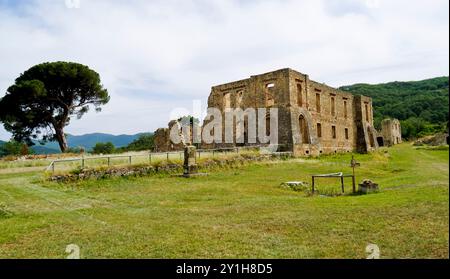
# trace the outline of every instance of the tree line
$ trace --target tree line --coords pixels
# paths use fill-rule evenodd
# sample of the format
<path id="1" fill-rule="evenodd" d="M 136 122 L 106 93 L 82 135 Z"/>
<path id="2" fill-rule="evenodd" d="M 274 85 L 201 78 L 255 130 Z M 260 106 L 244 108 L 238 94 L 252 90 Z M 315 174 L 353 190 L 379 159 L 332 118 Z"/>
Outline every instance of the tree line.
<path id="1" fill-rule="evenodd" d="M 357 84 L 350 86 L 341 87 L 342 90 L 371 97 L 373 101 L 373 105 L 375 128 L 379 129 L 381 125 L 381 121 L 386 118 L 396 118 L 400 120 L 402 128 L 402 136 L 406 139 L 412 139 L 447 130 L 447 124 L 449 120 L 449 77 L 438 77 L 421 81 L 403 82 L 393 82 L 389 83 L 372 85 L 366 84 Z"/>

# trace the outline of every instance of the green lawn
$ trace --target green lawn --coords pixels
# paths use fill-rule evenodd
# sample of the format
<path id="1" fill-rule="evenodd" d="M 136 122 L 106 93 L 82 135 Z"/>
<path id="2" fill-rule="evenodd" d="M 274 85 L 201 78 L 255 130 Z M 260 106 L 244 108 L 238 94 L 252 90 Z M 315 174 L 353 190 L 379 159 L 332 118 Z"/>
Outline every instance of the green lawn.
<path id="1" fill-rule="evenodd" d="M 319 159 L 296 159 L 255 164 L 238 169 L 226 169 L 212 173 L 207 177 L 188 179 L 167 176 L 89 181 L 68 185 L 44 182 L 42 171 L 0 173 L 0 258 L 66 258 L 65 248 L 69 244 L 76 244 L 81 247 L 81 258 L 366 258 L 366 245 L 373 243 L 381 247 L 381 258 L 449 258 L 449 150 L 415 149 L 407 143 L 367 155 L 356 155 L 362 166 L 357 169 L 358 182 L 367 177 L 380 184 L 381 193 L 362 196 L 349 195 L 334 197 L 317 195 L 313 196 L 280 188 L 280 183 L 295 180 L 310 181 L 311 174 L 343 171 L 349 173 L 350 154 L 323 157 Z M 338 188 L 339 182 L 319 180 L 319 190 Z M 347 180 L 347 189 L 352 188 Z"/>

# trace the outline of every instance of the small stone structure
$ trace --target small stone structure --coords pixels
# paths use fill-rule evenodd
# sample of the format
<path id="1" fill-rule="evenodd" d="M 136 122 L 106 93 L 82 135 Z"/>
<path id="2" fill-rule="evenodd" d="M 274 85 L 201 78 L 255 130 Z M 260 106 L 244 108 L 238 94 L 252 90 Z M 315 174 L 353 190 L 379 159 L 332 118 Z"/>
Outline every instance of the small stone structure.
<path id="1" fill-rule="evenodd" d="M 377 138 L 378 144 L 381 146 L 387 146 L 389 147 L 398 144 L 402 143 L 402 135 L 400 121 L 397 119 L 386 119 L 382 121 L 381 125 L 382 127 L 378 137 Z"/>
<path id="2" fill-rule="evenodd" d="M 183 176 L 186 177 L 190 177 L 198 174 L 198 167 L 196 163 L 196 147 L 194 146 L 186 146 L 184 149 L 184 158 L 183 171 L 184 169 Z"/>
<path id="3" fill-rule="evenodd" d="M 379 185 L 373 182 L 369 179 L 365 179 L 360 185 L 359 183 L 359 192 L 362 193 L 366 193 L 375 192 L 379 190 Z"/>

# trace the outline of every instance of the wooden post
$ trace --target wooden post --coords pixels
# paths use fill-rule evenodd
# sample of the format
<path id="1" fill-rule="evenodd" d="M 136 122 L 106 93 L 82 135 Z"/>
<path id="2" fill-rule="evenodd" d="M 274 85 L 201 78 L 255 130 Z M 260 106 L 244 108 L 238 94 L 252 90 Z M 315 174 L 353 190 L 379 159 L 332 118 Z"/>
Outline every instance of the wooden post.
<path id="1" fill-rule="evenodd" d="M 81 168 L 84 168 L 85 166 L 85 161 L 84 156 L 81 160 Z"/>
<path id="2" fill-rule="evenodd" d="M 352 187 L 353 193 L 356 193 L 356 183 L 355 170 L 355 166 L 353 166 L 352 182 Z"/>
<path id="3" fill-rule="evenodd" d="M 169 153 L 167 153 L 167 161 L 169 161 Z"/>
<path id="4" fill-rule="evenodd" d="M 313 195 L 315 191 L 315 178 L 316 177 L 312 176 L 312 191 Z"/>
<path id="5" fill-rule="evenodd" d="M 151 165 L 152 161 L 152 155 L 150 152 L 149 157 L 149 162 Z"/>
<path id="6" fill-rule="evenodd" d="M 129 156 L 129 163 L 131 166 L 132 162 L 132 156 Z"/>
<path id="7" fill-rule="evenodd" d="M 352 179 L 352 183 L 353 193 L 356 193 L 356 179 L 354 174 L 353 173 Z"/>
<path id="8" fill-rule="evenodd" d="M 108 157 L 107 160 L 108 158 L 108 166 L 110 166 L 110 159 L 112 158 Z"/>
<path id="9" fill-rule="evenodd" d="M 56 173 L 55 172 L 55 161 L 53 161 L 52 164 L 52 174 Z"/>
<path id="10" fill-rule="evenodd" d="M 345 177 L 341 176 L 341 181 L 342 193 L 345 193 L 344 184 L 344 178 Z"/>

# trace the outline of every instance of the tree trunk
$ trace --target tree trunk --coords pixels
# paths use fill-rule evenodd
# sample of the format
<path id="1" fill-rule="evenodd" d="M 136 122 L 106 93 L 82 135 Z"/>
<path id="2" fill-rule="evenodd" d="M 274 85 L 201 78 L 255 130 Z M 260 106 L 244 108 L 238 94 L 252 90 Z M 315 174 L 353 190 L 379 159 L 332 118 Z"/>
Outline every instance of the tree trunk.
<path id="1" fill-rule="evenodd" d="M 60 147 L 62 153 L 66 152 L 68 150 L 68 146 L 66 137 L 64 133 L 63 128 L 56 128 L 55 126 L 55 129 L 56 137 Z"/>

